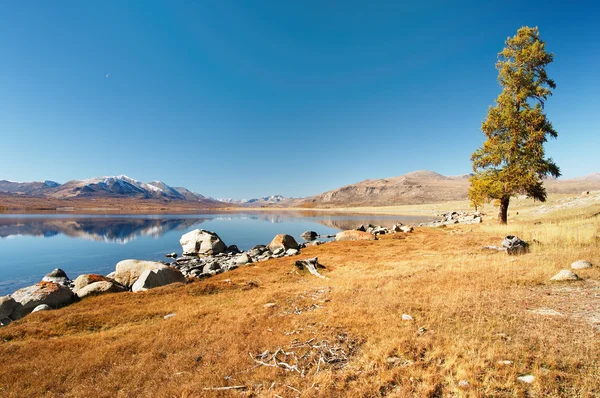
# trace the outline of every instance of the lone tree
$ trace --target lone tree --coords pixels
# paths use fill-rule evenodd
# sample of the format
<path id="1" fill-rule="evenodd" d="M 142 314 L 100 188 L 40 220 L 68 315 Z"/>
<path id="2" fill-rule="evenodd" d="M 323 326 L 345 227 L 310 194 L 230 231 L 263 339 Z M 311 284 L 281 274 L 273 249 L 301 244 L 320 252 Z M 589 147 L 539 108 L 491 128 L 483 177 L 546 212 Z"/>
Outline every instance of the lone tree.
<path id="1" fill-rule="evenodd" d="M 560 170 L 551 158 L 545 158 L 544 145 L 548 136 L 556 138 L 557 134 L 544 112 L 544 103 L 556 87 L 553 80 L 549 79 L 545 69 L 547 65 L 553 61 L 553 54 L 546 51 L 544 42 L 539 39 L 539 28 L 521 27 L 515 36 L 506 40 L 506 46 L 498 56 L 496 67 L 499 72 L 498 78 L 502 91 L 496 100 L 496 105 L 488 109 L 487 117 L 481 128 L 487 140 L 471 156 L 474 174 L 470 179 L 471 184 L 469 195 L 471 202 L 476 206 L 494 200 L 499 206 L 498 223 L 507 224 L 508 208 L 511 196 L 524 194 L 542 202 L 546 200 L 547 194 L 543 184 L 543 178 L 549 175 L 556 177 L 560 176 Z"/>

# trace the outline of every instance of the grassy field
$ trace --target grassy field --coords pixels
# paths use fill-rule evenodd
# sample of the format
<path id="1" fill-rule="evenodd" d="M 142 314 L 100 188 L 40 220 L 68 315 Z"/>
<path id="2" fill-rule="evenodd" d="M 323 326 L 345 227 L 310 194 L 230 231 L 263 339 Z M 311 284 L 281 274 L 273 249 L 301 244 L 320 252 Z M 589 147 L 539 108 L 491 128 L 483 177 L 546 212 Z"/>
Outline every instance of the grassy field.
<path id="1" fill-rule="evenodd" d="M 494 208 L 484 224 L 435 228 L 417 228 L 413 234 L 391 235 L 374 242 L 338 242 L 304 249 L 299 257 L 277 259 L 242 268 L 201 281 L 168 286 L 143 293 L 123 293 L 90 298 L 60 310 L 35 313 L 0 330 L 0 396 L 123 397 L 137 396 L 176 397 L 220 396 L 297 397 L 408 397 L 484 396 L 507 397 L 600 397 L 600 204 L 584 204 L 542 214 L 538 204 L 523 203 L 512 206 L 509 226 L 496 226 Z M 517 257 L 482 250 L 482 245 L 498 245 L 506 234 L 515 234 L 533 243 L 531 253 Z M 590 260 L 596 267 L 578 272 L 581 282 L 550 282 L 551 276 L 580 258 Z M 324 280 L 295 268 L 293 260 L 316 256 L 324 266 Z M 536 377 L 531 385 L 517 380 L 523 374 Z M 560 205 L 565 198 L 556 198 L 546 206 Z M 402 320 L 403 313 L 412 316 L 413 320 Z M 561 315 L 543 315 L 552 309 Z"/>

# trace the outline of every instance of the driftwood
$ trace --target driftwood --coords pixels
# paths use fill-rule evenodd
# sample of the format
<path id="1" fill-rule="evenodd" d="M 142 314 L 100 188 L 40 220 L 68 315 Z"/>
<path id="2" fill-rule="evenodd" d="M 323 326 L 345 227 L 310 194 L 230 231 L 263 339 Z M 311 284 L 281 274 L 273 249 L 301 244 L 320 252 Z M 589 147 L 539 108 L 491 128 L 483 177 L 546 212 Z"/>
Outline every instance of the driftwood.
<path id="1" fill-rule="evenodd" d="M 326 277 L 322 275 L 317 271 L 317 267 L 324 268 L 326 268 L 324 266 L 318 263 L 318 259 L 319 258 L 315 257 L 314 258 L 310 258 L 302 260 L 299 260 L 295 262 L 296 267 L 297 267 L 301 270 L 305 268 L 313 275 L 314 275 L 320 278 L 327 279 Z"/>

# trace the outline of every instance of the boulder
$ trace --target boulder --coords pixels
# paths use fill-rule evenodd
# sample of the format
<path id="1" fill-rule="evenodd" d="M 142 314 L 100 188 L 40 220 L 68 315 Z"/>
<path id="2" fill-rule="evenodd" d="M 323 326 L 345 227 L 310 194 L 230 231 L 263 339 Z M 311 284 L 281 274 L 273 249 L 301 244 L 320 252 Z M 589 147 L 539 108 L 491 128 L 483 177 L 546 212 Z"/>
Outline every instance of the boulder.
<path id="1" fill-rule="evenodd" d="M 77 294 L 79 290 L 93 283 L 102 281 L 106 281 L 110 282 L 114 281 L 110 278 L 97 274 L 82 274 L 77 277 L 74 282 L 73 292 Z"/>
<path id="2" fill-rule="evenodd" d="M 17 304 L 13 298 L 9 296 L 4 296 L 0 297 L 0 320 L 9 317 L 17 305 Z"/>
<path id="3" fill-rule="evenodd" d="M 592 267 L 592 263 L 586 260 L 579 260 L 577 261 L 576 261 L 571 264 L 571 268 L 576 270 L 590 268 Z"/>
<path id="4" fill-rule="evenodd" d="M 166 266 L 159 262 L 129 259 L 121 261 L 116 265 L 116 269 L 114 277 L 115 281 L 129 288 L 134 284 L 144 271 L 157 269 Z"/>
<path id="5" fill-rule="evenodd" d="M 310 241 L 315 240 L 319 235 L 314 231 L 304 231 L 300 236 L 304 239 Z"/>
<path id="6" fill-rule="evenodd" d="M 33 313 L 41 311 L 45 311 L 52 310 L 52 309 L 49 305 L 45 304 L 40 304 L 42 305 L 39 305 L 32 310 L 31 313 Z"/>
<path id="7" fill-rule="evenodd" d="M 62 270 L 57 268 L 43 277 L 42 282 L 51 282 L 59 284 L 64 286 L 67 287 L 70 285 L 71 281 L 68 277 L 65 271 Z"/>
<path id="8" fill-rule="evenodd" d="M 348 241 L 369 240 L 378 240 L 372 233 L 355 230 L 348 230 L 346 231 L 342 231 L 335 235 L 335 241 Z"/>
<path id="9" fill-rule="evenodd" d="M 197 229 L 183 235 L 180 240 L 184 255 L 215 255 L 226 251 L 227 247 L 217 234 L 213 232 L 200 229 Z"/>
<path id="10" fill-rule="evenodd" d="M 46 304 L 53 308 L 61 307 L 70 304 L 73 300 L 73 294 L 70 289 L 62 285 L 52 282 L 40 282 L 38 284 L 20 289 L 15 292 L 10 296 L 17 302 L 17 306 L 13 311 L 10 317 L 13 319 L 19 319 L 30 313 L 33 309 L 42 304 Z"/>
<path id="11" fill-rule="evenodd" d="M 551 278 L 552 281 L 573 281 L 581 279 L 576 275 L 576 274 L 569 270 L 564 269 Z"/>
<path id="12" fill-rule="evenodd" d="M 399 230 L 405 233 L 410 233 L 414 231 L 414 228 L 411 226 L 401 226 Z"/>
<path id="13" fill-rule="evenodd" d="M 252 263 L 252 259 L 251 258 L 247 253 L 243 253 L 235 259 L 235 264 L 238 265 L 242 265 L 250 263 Z"/>
<path id="14" fill-rule="evenodd" d="M 9 318 L 4 318 L 6 319 L 1 319 L 0 322 L 0 327 L 5 326 L 7 326 L 13 321 Z"/>
<path id="15" fill-rule="evenodd" d="M 529 244 L 515 236 L 510 235 L 506 236 L 501 245 L 503 247 L 507 249 L 507 254 L 511 255 L 526 254 L 529 250 Z"/>
<path id="16" fill-rule="evenodd" d="M 80 298 L 99 295 L 107 293 L 115 293 L 127 291 L 125 287 L 113 281 L 106 280 L 102 280 L 90 283 L 81 288 L 77 292 L 77 296 Z"/>
<path id="17" fill-rule="evenodd" d="M 268 249 L 274 253 L 276 249 L 283 249 L 284 252 L 289 249 L 297 249 L 299 248 L 298 244 L 295 239 L 291 236 L 286 234 L 277 234 L 268 246 L 267 245 Z"/>
<path id="18" fill-rule="evenodd" d="M 288 249 L 285 253 L 286 256 L 293 256 L 299 254 L 299 250 L 295 249 Z"/>
<path id="19" fill-rule="evenodd" d="M 226 252 L 229 253 L 233 254 L 237 254 L 241 252 L 237 245 L 231 245 L 227 247 Z"/>
<path id="20" fill-rule="evenodd" d="M 181 272 L 171 267 L 164 265 L 160 268 L 144 271 L 133 285 L 131 291 L 136 292 L 143 291 L 157 287 L 164 286 L 175 282 L 185 283 L 185 278 Z"/>

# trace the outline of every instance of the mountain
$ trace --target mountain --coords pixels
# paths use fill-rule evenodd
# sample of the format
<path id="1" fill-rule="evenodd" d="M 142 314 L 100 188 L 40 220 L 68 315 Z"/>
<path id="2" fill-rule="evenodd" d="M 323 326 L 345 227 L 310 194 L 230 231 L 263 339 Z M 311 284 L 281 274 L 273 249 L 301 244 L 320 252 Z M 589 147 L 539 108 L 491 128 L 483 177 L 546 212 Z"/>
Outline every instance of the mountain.
<path id="1" fill-rule="evenodd" d="M 0 192 L 52 198 L 58 199 L 79 198 L 91 198 L 112 197 L 195 201 L 215 202 L 202 195 L 181 187 L 172 187 L 161 181 L 154 181 L 147 183 L 131 178 L 125 175 L 111 176 L 98 177 L 82 180 L 72 180 L 62 184 L 53 181 L 33 182 L 22 183 L 4 180 L 0 180 Z"/>
<path id="2" fill-rule="evenodd" d="M 300 206 L 305 207 L 334 207 L 367 206 L 406 205 L 444 202 L 467 199 L 470 174 L 455 176 L 445 176 L 432 171 L 421 170 L 412 172 L 396 177 L 384 179 L 366 180 L 329 191 L 305 200 Z M 579 194 L 583 191 L 600 190 L 600 172 L 588 176 L 565 180 L 545 180 L 544 184 L 549 193 Z"/>
<path id="3" fill-rule="evenodd" d="M 48 180 L 44 181 L 28 182 L 17 182 L 5 180 L 0 180 L 0 192 L 3 192 L 17 194 L 21 194 L 37 196 L 41 196 L 50 191 L 55 188 L 61 185 L 56 182 Z"/>
<path id="4" fill-rule="evenodd" d="M 265 197 L 248 199 L 243 199 L 239 200 L 230 198 L 220 198 L 215 200 L 225 203 L 238 205 L 246 207 L 264 207 L 271 206 L 275 207 L 280 206 L 291 206 L 295 205 L 298 199 L 294 198 L 285 197 L 281 195 L 273 195 Z"/>

